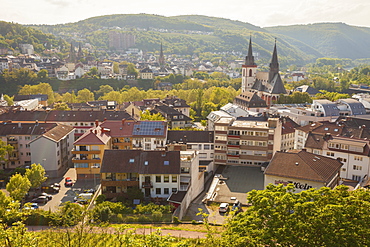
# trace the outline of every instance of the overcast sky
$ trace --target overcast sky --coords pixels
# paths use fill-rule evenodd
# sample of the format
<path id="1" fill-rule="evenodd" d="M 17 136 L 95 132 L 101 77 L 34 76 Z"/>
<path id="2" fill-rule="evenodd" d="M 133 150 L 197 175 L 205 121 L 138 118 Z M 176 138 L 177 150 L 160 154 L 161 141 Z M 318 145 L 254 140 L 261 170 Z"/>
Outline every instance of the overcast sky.
<path id="1" fill-rule="evenodd" d="M 193 14 L 220 17 L 247 22 L 260 27 L 284 25 L 318 23 L 319 22 L 342 22 L 352 25 L 370 27 L 370 0 L 252 0 L 229 0 L 225 1 L 215 0 L 174 0 L 170 1 L 166 0 L 0 0 L 1 11 L 0 12 L 0 20 L 7 21 L 11 21 L 22 24 L 56 24 L 74 22 L 85 19 L 90 17 L 113 14 L 137 14 L 142 13 L 163 15 L 165 16 L 188 15 Z"/>

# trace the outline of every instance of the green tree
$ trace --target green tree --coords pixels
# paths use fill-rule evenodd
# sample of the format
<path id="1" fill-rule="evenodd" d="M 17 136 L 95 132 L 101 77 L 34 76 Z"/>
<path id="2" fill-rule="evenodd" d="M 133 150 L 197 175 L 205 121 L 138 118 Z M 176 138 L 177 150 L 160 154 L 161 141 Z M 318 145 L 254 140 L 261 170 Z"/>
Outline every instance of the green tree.
<path id="1" fill-rule="evenodd" d="M 77 102 L 83 102 L 81 103 L 85 102 L 92 101 L 94 100 L 94 93 L 89 90 L 90 89 L 84 88 L 86 89 L 79 90 L 76 98 Z"/>
<path id="2" fill-rule="evenodd" d="M 70 110 L 70 109 L 66 103 L 62 102 L 57 102 L 59 103 L 55 103 L 53 109 L 53 110 L 57 110 L 62 111 Z"/>
<path id="3" fill-rule="evenodd" d="M 368 225 L 370 218 L 370 192 L 364 189 L 360 189 L 353 191 L 349 191 L 347 186 L 339 186 L 334 189 L 325 187 L 318 189 L 311 189 L 298 193 L 294 193 L 294 187 L 292 183 L 285 187 L 282 185 L 276 186 L 269 184 L 265 190 L 254 190 L 248 193 L 247 199 L 251 205 L 244 213 L 239 214 L 230 220 L 226 227 L 222 240 L 226 243 L 233 243 L 233 246 L 370 246 L 370 240 L 367 236 L 370 232 Z"/>
<path id="4" fill-rule="evenodd" d="M 9 193 L 10 197 L 17 201 L 21 201 L 28 192 L 31 186 L 31 183 L 27 177 L 19 174 L 16 174 L 12 176 L 6 186 L 6 189 Z"/>
<path id="5" fill-rule="evenodd" d="M 143 120 L 166 120 L 160 113 L 152 114 L 151 114 L 149 110 L 147 110 L 143 112 L 140 115 L 140 119 Z"/>
<path id="6" fill-rule="evenodd" d="M 7 101 L 8 106 L 12 106 L 14 103 L 13 98 L 14 100 L 14 96 L 11 97 L 5 94 L 6 95 L 3 95 L 4 100 Z"/>
<path id="7" fill-rule="evenodd" d="M 70 93 L 68 92 L 62 95 L 62 101 L 68 103 L 76 103 L 77 101 L 77 97 L 74 92 L 73 90 L 72 93 Z"/>
<path id="8" fill-rule="evenodd" d="M 44 94 L 48 95 L 48 104 L 50 104 L 54 103 L 54 93 L 52 88 L 50 84 L 46 83 L 40 83 L 36 85 L 29 85 L 27 84 L 20 88 L 18 94 L 22 95 L 37 94 Z"/>
<path id="9" fill-rule="evenodd" d="M 12 151 L 14 147 L 8 144 L 8 146 L 4 141 L 0 140 L 0 163 L 4 162 L 2 161 L 7 161 L 6 157 L 9 153 L 10 152 Z"/>
<path id="10" fill-rule="evenodd" d="M 99 88 L 99 90 L 96 90 L 95 93 L 97 98 L 98 98 L 114 90 L 112 87 L 113 86 L 107 85 L 101 85 Z"/>
<path id="11" fill-rule="evenodd" d="M 45 69 L 40 70 L 37 74 L 37 76 L 39 79 L 43 79 L 48 78 L 48 71 Z"/>
<path id="12" fill-rule="evenodd" d="M 40 164 L 33 164 L 32 163 L 31 168 L 27 169 L 25 175 L 27 177 L 31 184 L 31 188 L 37 188 L 48 178 L 44 175 L 46 174 L 44 167 Z"/>

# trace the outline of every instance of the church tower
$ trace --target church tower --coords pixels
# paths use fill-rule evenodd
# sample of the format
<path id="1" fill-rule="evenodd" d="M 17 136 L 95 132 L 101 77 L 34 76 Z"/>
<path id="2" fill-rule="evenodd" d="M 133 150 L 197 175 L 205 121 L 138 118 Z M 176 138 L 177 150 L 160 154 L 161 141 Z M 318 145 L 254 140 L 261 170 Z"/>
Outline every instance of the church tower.
<path id="1" fill-rule="evenodd" d="M 250 38 L 248 52 L 248 54 L 245 59 L 245 63 L 242 67 L 242 93 L 250 90 L 254 84 L 255 82 L 257 70 L 257 66 L 254 61 L 254 58 L 252 50 L 252 45 L 251 36 Z"/>
<path id="2" fill-rule="evenodd" d="M 162 43 L 161 41 L 160 53 L 159 57 L 159 61 L 158 61 L 161 68 L 163 68 L 165 64 L 165 61 L 163 51 Z"/>
<path id="3" fill-rule="evenodd" d="M 277 53 L 276 42 L 276 37 L 275 39 L 275 43 L 273 52 L 272 57 L 272 58 L 269 68 L 270 66 L 269 75 L 269 81 L 273 80 L 274 76 L 279 73 L 279 66 Z"/>

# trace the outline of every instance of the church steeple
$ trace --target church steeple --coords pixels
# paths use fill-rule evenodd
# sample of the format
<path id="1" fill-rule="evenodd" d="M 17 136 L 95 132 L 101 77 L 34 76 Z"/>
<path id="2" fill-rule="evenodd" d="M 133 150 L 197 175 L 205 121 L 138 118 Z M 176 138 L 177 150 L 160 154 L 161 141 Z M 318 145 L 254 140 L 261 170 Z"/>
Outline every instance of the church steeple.
<path id="1" fill-rule="evenodd" d="M 164 56 L 163 52 L 162 41 L 161 43 L 160 51 L 159 60 L 159 64 L 161 68 L 163 68 L 165 64 Z"/>
<path id="2" fill-rule="evenodd" d="M 272 57 L 271 63 L 270 64 L 269 79 L 272 80 L 275 74 L 279 73 L 279 66 L 277 53 L 276 42 L 276 37 L 275 39 L 275 43 L 273 52 Z"/>
<path id="3" fill-rule="evenodd" d="M 254 58 L 252 50 L 252 46 L 251 35 L 250 37 L 249 46 L 248 50 L 248 54 L 245 59 L 245 65 L 249 66 L 251 65 L 255 65 L 254 60 Z"/>

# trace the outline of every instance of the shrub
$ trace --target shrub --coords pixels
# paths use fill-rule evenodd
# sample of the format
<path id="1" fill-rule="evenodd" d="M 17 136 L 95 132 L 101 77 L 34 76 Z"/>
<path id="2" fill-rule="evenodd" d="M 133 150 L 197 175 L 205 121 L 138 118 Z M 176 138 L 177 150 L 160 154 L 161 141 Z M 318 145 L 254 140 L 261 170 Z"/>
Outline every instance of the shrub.
<path id="1" fill-rule="evenodd" d="M 151 222 L 150 218 L 144 215 L 140 215 L 139 217 L 138 215 L 138 222 Z"/>
<path id="2" fill-rule="evenodd" d="M 100 194 L 102 195 L 97 196 L 96 200 L 96 204 L 98 204 L 102 203 L 106 200 L 106 196 L 104 194 Z"/>
<path id="3" fill-rule="evenodd" d="M 152 218 L 153 222 L 161 222 L 162 220 L 163 214 L 161 212 L 157 211 L 156 211 L 152 213 Z"/>
<path id="4" fill-rule="evenodd" d="M 181 222 L 178 217 L 174 216 L 173 219 L 173 223 L 176 224 L 180 224 Z"/>

